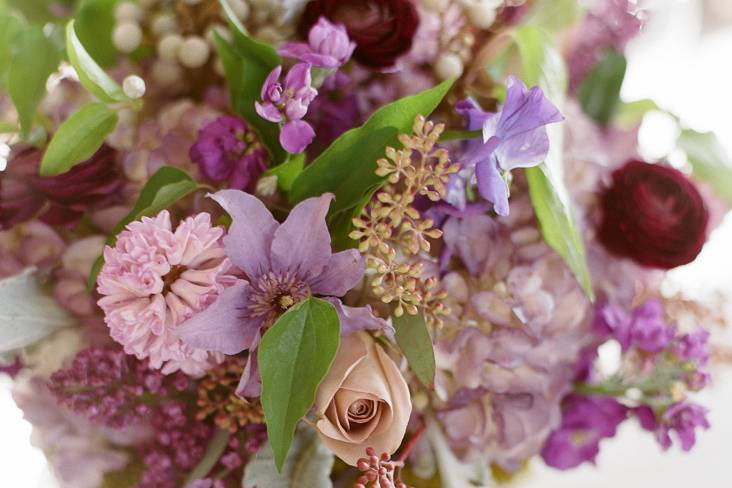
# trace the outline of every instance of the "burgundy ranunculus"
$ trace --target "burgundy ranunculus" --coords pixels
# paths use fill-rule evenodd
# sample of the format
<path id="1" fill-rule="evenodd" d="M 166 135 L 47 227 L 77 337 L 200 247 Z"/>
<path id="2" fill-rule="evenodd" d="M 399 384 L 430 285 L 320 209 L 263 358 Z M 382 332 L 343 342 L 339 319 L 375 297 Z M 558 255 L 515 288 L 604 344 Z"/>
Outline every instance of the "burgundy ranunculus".
<path id="1" fill-rule="evenodd" d="M 613 173 L 613 183 L 602 196 L 603 220 L 598 232 L 598 238 L 611 253 L 630 258 L 642 265 L 659 268 L 668 269 L 691 262 L 700 252 L 706 240 L 706 230 L 709 216 L 702 196 L 692 182 L 681 172 L 668 166 L 631 160 Z"/>
<path id="2" fill-rule="evenodd" d="M 412 2 L 408 0 L 312 0 L 306 6 L 299 27 L 302 36 L 306 37 L 311 27 L 323 16 L 335 23 L 345 24 L 349 38 L 357 44 L 353 57 L 363 65 L 376 68 L 392 66 L 396 59 L 410 50 L 413 38 L 419 24 L 419 16 Z"/>
<path id="3" fill-rule="evenodd" d="M 109 146 L 104 145 L 88 160 L 75 166 L 67 172 L 54 177 L 40 177 L 38 173 L 42 152 L 32 147 L 15 146 L 12 150 L 6 171 L 0 173 L 0 229 L 6 229 L 35 217 L 50 225 L 57 226 L 73 225 L 91 208 L 98 209 L 103 208 L 119 200 L 120 196 L 118 191 L 123 183 L 115 163 L 116 152 Z"/>

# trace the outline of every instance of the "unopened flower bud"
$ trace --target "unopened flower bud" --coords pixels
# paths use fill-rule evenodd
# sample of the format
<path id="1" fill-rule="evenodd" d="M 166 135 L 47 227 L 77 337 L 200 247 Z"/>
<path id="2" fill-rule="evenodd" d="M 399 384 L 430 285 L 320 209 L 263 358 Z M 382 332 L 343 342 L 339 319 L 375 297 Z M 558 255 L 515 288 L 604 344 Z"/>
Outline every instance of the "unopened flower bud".
<path id="1" fill-rule="evenodd" d="M 178 30 L 178 25 L 176 20 L 174 16 L 170 14 L 160 14 L 153 20 L 152 25 L 152 32 L 158 36 L 161 36 L 165 34 L 174 32 Z"/>
<path id="2" fill-rule="evenodd" d="M 138 22 L 142 19 L 143 15 L 142 9 L 134 3 L 129 1 L 124 1 L 126 2 L 119 3 L 115 9 L 114 15 L 117 22 L 121 22 L 128 21 Z"/>
<path id="3" fill-rule="evenodd" d="M 474 4 L 467 8 L 466 14 L 469 21 L 472 25 L 481 29 L 487 29 L 492 25 L 496 18 L 496 8 L 502 3 L 489 0 L 484 0 Z"/>
<path id="4" fill-rule="evenodd" d="M 438 59 L 435 66 L 435 71 L 438 77 L 443 80 L 453 78 L 457 78 L 461 76 L 464 68 L 463 63 L 459 56 L 453 53 L 443 53 Z"/>
<path id="5" fill-rule="evenodd" d="M 131 75 L 126 77 L 123 81 L 123 91 L 125 95 L 132 99 L 136 99 L 140 98 L 144 95 L 146 88 L 145 81 L 140 77 L 135 75 Z"/>
<path id="6" fill-rule="evenodd" d="M 116 25 L 112 34 L 113 45 L 120 51 L 124 53 L 130 53 L 139 47 L 142 40 L 142 31 L 138 23 L 131 21 L 125 21 Z"/>
<path id="7" fill-rule="evenodd" d="M 210 52 L 210 48 L 203 38 L 196 36 L 190 36 L 183 41 L 178 54 L 178 58 L 181 64 L 189 68 L 197 68 L 203 66 L 208 60 Z"/>
<path id="8" fill-rule="evenodd" d="M 178 33 L 168 33 L 158 42 L 157 49 L 158 56 L 162 59 L 168 61 L 173 61 L 177 59 L 181 46 L 183 43 L 183 39 Z"/>

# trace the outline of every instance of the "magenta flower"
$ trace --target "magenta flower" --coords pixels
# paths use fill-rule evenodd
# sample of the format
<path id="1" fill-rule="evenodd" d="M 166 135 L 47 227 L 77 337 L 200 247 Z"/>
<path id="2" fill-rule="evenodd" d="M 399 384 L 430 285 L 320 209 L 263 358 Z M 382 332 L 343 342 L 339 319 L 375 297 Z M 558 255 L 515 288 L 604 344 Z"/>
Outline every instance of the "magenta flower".
<path id="1" fill-rule="evenodd" d="M 635 309 L 629 314 L 620 306 L 607 303 L 600 306 L 595 318 L 594 327 L 599 334 L 614 337 L 625 351 L 634 346 L 646 352 L 655 353 L 662 351 L 674 338 L 675 330 L 664 321 L 662 304 L 657 300 L 653 299 L 647 301 Z"/>
<path id="2" fill-rule="evenodd" d="M 573 468 L 585 462 L 593 462 L 599 452 L 599 442 L 604 438 L 609 438 L 615 436 L 618 425 L 626 419 L 628 409 L 611 397 L 571 395 L 564 399 L 561 427 L 549 436 L 541 452 L 542 457 L 547 465 L 562 470 Z"/>
<path id="3" fill-rule="evenodd" d="M 115 247 L 106 247 L 104 251 L 105 263 L 97 279 L 98 291 L 102 296 L 98 303 L 104 313 L 112 338 L 123 345 L 126 353 L 133 354 L 139 359 L 149 358 L 150 368 L 161 369 L 166 374 L 179 370 L 193 376 L 200 376 L 213 364 L 221 361 L 221 357 L 186 345 L 174 334 L 174 330 L 185 320 L 211 303 L 215 298 L 233 279 L 228 273 L 230 266 L 221 241 L 225 230 L 211 225 L 209 214 L 203 213 L 184 219 L 173 232 L 168 211 L 164 210 L 153 218 L 143 217 L 141 221 L 132 222 L 119 234 Z"/>
<path id="4" fill-rule="evenodd" d="M 673 347 L 673 350 L 676 356 L 683 361 L 691 362 L 697 366 L 703 366 L 708 362 L 710 353 L 708 340 L 709 341 L 710 332 L 707 329 L 699 328 L 690 333 L 685 334 L 678 338 Z"/>
<path id="5" fill-rule="evenodd" d="M 176 332 L 189 347 L 232 355 L 249 350 L 249 360 L 236 393 L 245 396 L 258 396 L 261 389 L 256 368 L 256 348 L 265 329 L 274 323 L 279 316 L 295 304 L 311 296 L 340 297 L 357 284 L 364 272 L 364 262 L 359 253 L 353 249 L 332 254 L 325 218 L 332 196 L 328 194 L 305 200 L 294 207 L 283 224 L 279 224 L 259 199 L 244 192 L 233 190 L 222 190 L 211 196 L 232 216 L 232 223 L 223 245 L 229 258 L 246 276 L 221 293 L 214 303 L 182 324 Z"/>
<path id="6" fill-rule="evenodd" d="M 284 86 L 279 82 L 282 66 L 278 66 L 268 75 L 261 89 L 262 102 L 255 102 L 255 109 L 261 117 L 271 122 L 280 123 L 281 127 L 279 141 L 283 148 L 291 153 L 301 153 L 312 141 L 315 134 L 313 128 L 306 122 L 301 119 L 306 115 L 309 105 L 317 95 L 318 91 L 311 86 L 310 64 L 306 63 L 298 63 L 290 69 L 285 78 Z"/>
<path id="7" fill-rule="evenodd" d="M 506 85 L 506 97 L 503 107 L 496 113 L 483 112 L 474 100 L 469 99 L 459 102 L 456 106 L 457 111 L 464 117 L 469 130 L 482 129 L 482 141 L 470 141 L 466 143 L 465 153 L 462 158 L 464 169 L 450 179 L 446 201 L 462 209 L 466 206 L 465 187 L 475 179 L 480 195 L 486 200 L 492 203 L 497 214 L 505 216 L 509 214 L 508 197 L 508 187 L 500 170 L 509 171 L 515 168 L 524 168 L 538 165 L 546 158 L 549 148 L 549 141 L 546 131 L 545 125 L 565 120 L 558 109 L 546 98 L 539 86 L 533 86 L 530 91 L 517 77 L 509 76 Z"/>
<path id="8" fill-rule="evenodd" d="M 267 169 L 267 156 L 264 148 L 258 140 L 256 135 L 243 120 L 231 116 L 222 116 L 210 122 L 199 131 L 197 141 L 190 149 L 189 153 L 191 160 L 197 163 L 203 175 L 214 182 L 227 182 L 229 188 L 253 190 L 260 175 Z"/>
<path id="9" fill-rule="evenodd" d="M 279 54 L 286 57 L 309 63 L 314 67 L 325 68 L 338 68 L 349 60 L 356 46 L 355 42 L 350 41 L 347 31 L 344 25 L 340 23 L 336 24 L 332 23 L 325 17 L 321 16 L 318 20 L 310 29 L 308 35 L 308 42 L 286 42 L 278 50 Z"/>
<path id="10" fill-rule="evenodd" d="M 643 406 L 635 411 L 642 427 L 647 430 L 654 432 L 657 440 L 664 450 L 669 449 L 673 443 L 671 433 L 674 432 L 681 444 L 683 451 L 689 451 L 696 444 L 696 428 L 708 429 L 710 425 L 707 418 L 707 409 L 699 405 L 687 402 L 678 402 L 669 407 L 657 418 L 651 407 Z"/>

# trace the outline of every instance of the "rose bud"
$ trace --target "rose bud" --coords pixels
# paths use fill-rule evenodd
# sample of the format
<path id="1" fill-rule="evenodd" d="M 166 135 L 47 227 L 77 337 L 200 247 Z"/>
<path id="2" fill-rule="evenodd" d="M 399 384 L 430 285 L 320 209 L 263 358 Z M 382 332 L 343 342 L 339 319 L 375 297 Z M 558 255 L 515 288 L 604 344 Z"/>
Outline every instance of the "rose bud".
<path id="1" fill-rule="evenodd" d="M 629 258 L 644 266 L 667 269 L 689 263 L 699 254 L 706 240 L 706 232 L 709 215 L 701 194 L 690 180 L 682 172 L 667 166 L 631 160 L 612 174 L 612 184 L 601 196 L 603 219 L 598 231 L 598 238 L 611 253 Z"/>
<path id="2" fill-rule="evenodd" d="M 320 417 L 314 425 L 323 443 L 345 462 L 355 467 L 367 448 L 371 447 L 377 452 L 394 453 L 403 440 L 412 407 L 408 386 L 393 360 L 365 333 L 355 333 L 342 338 L 339 350 L 329 372 L 317 390 L 315 405 L 316 414 Z"/>
<path id="3" fill-rule="evenodd" d="M 397 58 L 406 53 L 411 49 L 413 39 L 419 23 L 419 16 L 412 2 L 408 0 L 312 0 L 306 6 L 298 28 L 304 39 L 322 15 L 332 22 L 344 24 L 351 41 L 357 43 L 353 58 L 363 65 L 376 68 L 391 67 Z"/>

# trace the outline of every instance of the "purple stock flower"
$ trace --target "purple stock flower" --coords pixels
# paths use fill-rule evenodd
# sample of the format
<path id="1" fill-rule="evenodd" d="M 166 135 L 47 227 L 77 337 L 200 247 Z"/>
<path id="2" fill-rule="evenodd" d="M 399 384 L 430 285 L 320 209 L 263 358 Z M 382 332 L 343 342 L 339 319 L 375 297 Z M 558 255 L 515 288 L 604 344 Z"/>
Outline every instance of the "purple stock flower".
<path id="1" fill-rule="evenodd" d="M 657 353 L 661 351 L 671 342 L 675 333 L 674 329 L 664 321 L 662 304 L 658 300 L 652 299 L 637 307 L 629 314 L 621 307 L 615 304 L 607 303 L 600 305 L 596 314 L 594 324 L 595 331 L 602 336 L 609 336 L 615 338 L 620 344 L 624 352 L 633 346 L 650 353 Z"/>
<path id="2" fill-rule="evenodd" d="M 564 119 L 558 109 L 544 95 L 542 90 L 536 85 L 529 90 L 518 78 L 510 76 L 506 83 L 506 97 L 503 107 L 496 113 L 483 112 L 473 99 L 463 100 L 456 105 L 456 110 L 464 117 L 469 130 L 482 129 L 482 141 L 470 141 L 466 143 L 465 152 L 463 156 L 464 170 L 451 178 L 448 190 L 447 201 L 461 209 L 465 206 L 465 186 L 471 182 L 474 174 L 480 196 L 492 203 L 497 214 L 505 216 L 509 214 L 508 197 L 508 186 L 501 173 L 516 168 L 524 168 L 538 165 L 545 159 L 549 149 L 549 141 L 545 126 L 551 123 L 559 122 Z"/>
<path id="3" fill-rule="evenodd" d="M 306 115 L 309 105 L 317 95 L 317 90 L 311 86 L 310 64 L 306 63 L 298 63 L 290 69 L 285 77 L 284 86 L 279 82 L 282 66 L 278 66 L 268 75 L 261 89 L 262 102 L 255 102 L 255 109 L 260 116 L 268 121 L 282 124 L 279 140 L 283 148 L 291 153 L 301 153 L 312 141 L 315 134 L 313 128 L 306 122 L 301 119 Z"/>
<path id="4" fill-rule="evenodd" d="M 212 181 L 221 182 L 228 182 L 229 188 L 253 190 L 259 176 L 263 173 L 267 166 L 266 152 L 254 133 L 243 120 L 231 116 L 222 116 L 210 122 L 199 131 L 197 141 L 190 149 L 189 153 L 191 160 L 197 163 L 203 175 Z"/>
<path id="5" fill-rule="evenodd" d="M 707 329 L 699 328 L 690 333 L 682 335 L 675 343 L 673 349 L 675 355 L 683 361 L 688 361 L 693 363 L 698 366 L 703 366 L 709 361 L 709 344 L 708 342 L 710 334 Z"/>
<path id="6" fill-rule="evenodd" d="M 364 262 L 359 253 L 353 249 L 332 254 L 325 218 L 333 195 L 329 194 L 305 200 L 294 207 L 283 224 L 279 224 L 259 199 L 244 192 L 233 190 L 222 190 L 211 196 L 232 216 L 232 223 L 224 244 L 228 257 L 246 276 L 221 293 L 213 304 L 179 326 L 177 332 L 185 343 L 207 350 L 233 355 L 248 349 L 249 359 L 236 392 L 244 396 L 259 396 L 260 386 L 256 369 L 256 349 L 264 330 L 275 322 L 278 317 L 293 305 L 311 296 L 340 297 L 357 284 L 364 272 Z M 342 333 L 356 328 L 345 322 L 357 316 L 362 327 L 369 328 L 371 324 L 364 324 L 362 314 L 340 304 L 348 314 L 341 313 Z"/>
<path id="7" fill-rule="evenodd" d="M 616 433 L 618 425 L 627 418 L 627 409 L 613 398 L 600 396 L 591 396 L 571 395 L 565 398 L 561 427 L 550 435 L 541 452 L 542 457 L 547 465 L 562 470 L 573 468 L 585 462 L 594 462 L 599 450 L 599 442 L 604 438 L 613 437 Z"/>
<path id="8" fill-rule="evenodd" d="M 350 41 L 345 26 L 340 23 L 335 24 L 330 22 L 323 15 L 310 29 L 308 35 L 308 42 L 286 42 L 277 50 L 282 57 L 292 58 L 309 63 L 314 67 L 325 68 L 338 68 L 349 60 L 356 46 L 355 42 Z"/>
<path id="9" fill-rule="evenodd" d="M 636 415 L 644 429 L 654 432 L 657 440 L 664 450 L 669 449 L 673 443 L 670 432 L 674 432 L 684 451 L 688 451 L 696 444 L 696 428 L 708 429 L 710 425 L 707 418 L 707 409 L 697 404 L 686 402 L 678 402 L 669 407 L 657 418 L 651 407 L 643 406 L 635 410 Z"/>

